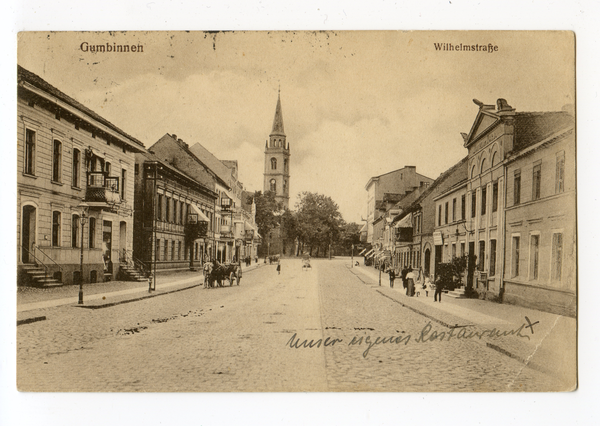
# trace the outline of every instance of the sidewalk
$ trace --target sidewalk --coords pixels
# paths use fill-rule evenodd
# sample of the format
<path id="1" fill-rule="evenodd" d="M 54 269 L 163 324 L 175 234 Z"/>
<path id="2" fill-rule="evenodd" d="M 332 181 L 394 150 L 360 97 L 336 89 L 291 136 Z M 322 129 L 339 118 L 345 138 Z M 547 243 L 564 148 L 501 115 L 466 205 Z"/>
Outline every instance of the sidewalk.
<path id="1" fill-rule="evenodd" d="M 83 285 L 84 306 L 89 305 L 96 307 L 103 305 L 112 305 L 154 296 L 181 290 L 202 284 L 204 280 L 203 271 L 185 271 L 162 275 L 157 275 L 156 290 L 148 294 L 148 283 L 141 282 L 115 281 Z M 17 289 L 17 313 L 78 303 L 79 285 L 74 285 L 49 288 L 40 288 L 22 287 Z M 260 263 L 249 266 L 241 265 L 244 273 L 260 267 Z M 146 297 L 142 294 L 146 292 Z"/>
<path id="2" fill-rule="evenodd" d="M 520 334 L 528 337 L 505 336 L 493 338 L 485 335 L 481 339 L 477 337 L 471 339 L 521 362 L 529 367 L 560 378 L 565 384 L 565 390 L 576 389 L 577 359 L 576 355 L 577 339 L 576 319 L 518 306 L 475 299 L 455 299 L 444 295 L 441 303 L 433 301 L 433 292 L 429 292 L 428 298 L 422 290 L 420 297 L 408 297 L 400 279 L 396 280 L 393 289 L 389 287 L 389 278 L 387 274 L 381 273 L 381 288 L 378 284 L 379 271 L 363 265 L 349 269 L 366 284 L 371 285 L 376 291 L 409 309 L 430 319 L 433 330 L 445 331 L 449 328 L 465 327 L 468 333 L 496 329 L 500 332 L 521 329 Z M 529 323 L 535 324 L 529 328 Z"/>

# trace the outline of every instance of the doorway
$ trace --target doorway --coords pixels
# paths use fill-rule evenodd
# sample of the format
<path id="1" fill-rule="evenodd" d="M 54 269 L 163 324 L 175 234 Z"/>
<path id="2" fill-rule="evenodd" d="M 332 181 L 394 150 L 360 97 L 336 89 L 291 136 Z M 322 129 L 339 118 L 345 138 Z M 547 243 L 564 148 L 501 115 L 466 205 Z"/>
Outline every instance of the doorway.
<path id="1" fill-rule="evenodd" d="M 428 247 L 425 251 L 424 256 L 424 273 L 427 277 L 430 273 L 430 257 L 431 253 L 429 248 Z"/>
<path id="2" fill-rule="evenodd" d="M 33 263 L 34 259 L 30 255 L 33 251 L 33 245 L 35 244 L 36 226 L 36 207 L 29 205 L 23 207 L 22 215 L 21 254 L 21 259 L 23 263 Z"/>
<path id="3" fill-rule="evenodd" d="M 104 267 L 105 271 L 112 273 L 112 262 L 111 258 L 112 244 L 112 222 L 108 221 L 103 221 L 103 253 Z"/>

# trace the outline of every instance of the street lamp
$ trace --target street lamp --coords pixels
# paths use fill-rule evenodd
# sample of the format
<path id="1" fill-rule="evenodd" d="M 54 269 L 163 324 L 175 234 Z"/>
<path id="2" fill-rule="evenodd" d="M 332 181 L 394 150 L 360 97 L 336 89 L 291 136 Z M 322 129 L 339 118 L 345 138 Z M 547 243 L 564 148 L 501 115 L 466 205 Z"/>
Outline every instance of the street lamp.
<path id="1" fill-rule="evenodd" d="M 83 254 L 84 226 L 87 220 L 87 212 L 90 206 L 84 202 L 78 205 L 78 207 L 81 208 L 81 213 L 80 217 L 81 225 L 80 255 L 80 266 L 79 287 L 78 304 L 83 305 Z"/>

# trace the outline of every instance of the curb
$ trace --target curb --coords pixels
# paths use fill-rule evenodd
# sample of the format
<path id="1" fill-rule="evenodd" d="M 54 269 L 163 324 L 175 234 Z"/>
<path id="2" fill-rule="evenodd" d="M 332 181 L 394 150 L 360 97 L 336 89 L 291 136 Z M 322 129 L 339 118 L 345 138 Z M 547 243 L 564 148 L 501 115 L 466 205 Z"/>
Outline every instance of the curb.
<path id="1" fill-rule="evenodd" d="M 129 303 L 160 296 L 174 293 L 194 288 L 200 286 L 200 284 L 194 284 L 194 285 L 181 288 L 173 290 L 155 294 L 150 294 L 136 298 L 123 300 L 119 301 L 111 302 L 99 305 L 74 305 L 74 307 L 86 309 L 99 309 L 111 307 L 123 304 Z"/>
<path id="2" fill-rule="evenodd" d="M 39 316 L 37 317 L 33 317 L 20 320 L 17 320 L 17 326 L 46 320 L 48 318 L 45 316 Z"/>

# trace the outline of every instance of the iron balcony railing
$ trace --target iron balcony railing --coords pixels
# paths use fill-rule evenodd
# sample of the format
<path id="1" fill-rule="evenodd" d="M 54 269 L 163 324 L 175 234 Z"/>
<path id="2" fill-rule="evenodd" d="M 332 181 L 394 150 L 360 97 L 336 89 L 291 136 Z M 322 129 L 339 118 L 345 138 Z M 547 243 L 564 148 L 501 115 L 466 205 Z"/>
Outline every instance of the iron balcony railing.
<path id="1" fill-rule="evenodd" d="M 120 195 L 119 191 L 120 185 L 119 177 L 110 176 L 105 172 L 89 171 L 91 172 L 87 172 L 86 202 L 95 202 L 116 203 L 120 202 Z"/>

